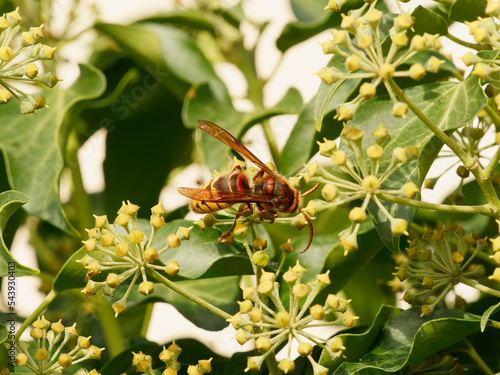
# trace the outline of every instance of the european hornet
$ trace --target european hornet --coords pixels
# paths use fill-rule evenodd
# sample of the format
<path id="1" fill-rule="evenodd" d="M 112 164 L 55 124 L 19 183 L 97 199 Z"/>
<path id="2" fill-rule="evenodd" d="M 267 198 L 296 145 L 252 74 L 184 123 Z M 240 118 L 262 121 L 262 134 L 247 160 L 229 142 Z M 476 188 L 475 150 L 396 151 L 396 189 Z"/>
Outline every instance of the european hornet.
<path id="1" fill-rule="evenodd" d="M 249 184 L 248 178 L 240 166 L 236 166 L 228 173 L 216 177 L 199 188 L 191 188 L 181 187 L 177 190 L 183 195 L 191 199 L 190 208 L 196 213 L 208 213 L 218 211 L 239 203 L 246 203 L 247 207 L 242 211 L 238 212 L 230 229 L 221 235 L 218 241 L 221 241 L 232 232 L 236 224 L 236 220 L 244 214 L 252 211 L 251 203 L 255 203 L 260 213 L 267 213 L 271 218 L 271 223 L 281 213 L 292 213 L 298 210 L 308 223 L 310 234 L 309 242 L 303 252 L 310 247 L 313 236 L 313 227 L 310 219 L 300 208 L 302 197 L 311 193 L 318 187 L 319 183 L 310 190 L 303 194 L 298 193 L 285 178 L 273 171 L 229 133 L 217 125 L 207 120 L 198 120 L 197 124 L 200 129 L 222 142 L 262 169 L 253 177 L 253 186 Z"/>

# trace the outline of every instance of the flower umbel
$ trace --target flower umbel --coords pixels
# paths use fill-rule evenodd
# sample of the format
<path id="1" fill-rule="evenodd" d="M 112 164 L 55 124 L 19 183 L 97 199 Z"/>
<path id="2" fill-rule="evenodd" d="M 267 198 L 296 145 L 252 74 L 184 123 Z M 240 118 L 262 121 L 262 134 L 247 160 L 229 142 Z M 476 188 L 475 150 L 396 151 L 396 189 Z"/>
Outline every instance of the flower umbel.
<path id="1" fill-rule="evenodd" d="M 26 114 L 35 112 L 35 110 L 47 107 L 44 95 L 30 95 L 21 90 L 15 83 L 25 83 L 41 85 L 51 88 L 55 86 L 59 80 L 54 73 L 50 72 L 40 75 L 38 74 L 40 67 L 39 65 L 41 61 L 53 59 L 55 49 L 42 43 L 44 37 L 43 30 L 43 25 L 37 27 L 33 27 L 28 31 L 22 32 L 20 24 L 22 20 L 17 8 L 15 11 L 4 14 L 0 18 L 0 63 L 0 104 L 7 103 L 13 97 L 19 100 L 22 113 Z"/>

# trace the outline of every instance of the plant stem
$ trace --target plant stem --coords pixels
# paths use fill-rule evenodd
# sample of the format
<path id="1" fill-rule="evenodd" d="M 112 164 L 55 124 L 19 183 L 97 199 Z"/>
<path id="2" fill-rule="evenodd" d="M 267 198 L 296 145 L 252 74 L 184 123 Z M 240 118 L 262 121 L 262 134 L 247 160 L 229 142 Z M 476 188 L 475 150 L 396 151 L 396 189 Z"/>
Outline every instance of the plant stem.
<path id="1" fill-rule="evenodd" d="M 270 375 L 281 375 L 281 371 L 279 370 L 275 355 L 273 355 L 274 353 L 273 354 L 266 357 L 265 361 L 267 365 L 269 372 Z"/>
<path id="2" fill-rule="evenodd" d="M 454 36 L 448 32 L 445 36 L 449 39 L 458 44 L 475 50 L 480 51 L 484 49 L 485 48 L 481 48 L 477 43 L 473 43 L 467 42 L 461 39 Z"/>
<path id="3" fill-rule="evenodd" d="M 383 194 L 377 194 L 377 196 L 386 201 L 405 205 L 414 207 L 451 213 L 473 214 L 478 213 L 484 215 L 491 215 L 493 211 L 489 204 L 470 206 L 462 206 L 432 203 L 424 202 L 397 196 L 381 193 Z"/>
<path id="4" fill-rule="evenodd" d="M 469 341 L 465 340 L 467 344 L 468 349 L 463 351 L 465 353 L 470 357 L 473 361 L 481 370 L 484 374 L 489 375 L 493 375 L 494 373 L 479 355 L 472 344 L 471 345 Z"/>
<path id="5" fill-rule="evenodd" d="M 495 297 L 500 298 L 500 291 L 498 291 L 483 285 L 478 282 L 475 282 L 462 276 L 458 276 L 458 281 L 462 283 L 472 287 L 482 292 L 486 293 Z"/>
<path id="6" fill-rule="evenodd" d="M 482 174 L 483 178 L 487 180 L 491 179 L 500 160 L 500 147 L 498 147 L 495 153 L 484 170 Z"/>
<path id="7" fill-rule="evenodd" d="M 213 305 L 197 296 L 186 290 L 180 287 L 165 277 L 154 269 L 149 268 L 148 273 L 161 283 L 183 296 L 192 301 L 203 307 L 216 315 L 226 320 L 233 318 L 231 315 Z"/>
<path id="8" fill-rule="evenodd" d="M 110 303 L 106 300 L 101 298 L 96 300 L 96 311 L 106 342 L 106 347 L 109 352 L 110 357 L 113 358 L 125 350 L 123 332 L 121 325 L 115 317 L 111 308 Z"/>
<path id="9" fill-rule="evenodd" d="M 17 342 L 24 331 L 30 324 L 34 322 L 37 318 L 54 299 L 56 297 L 57 293 L 53 288 L 47 295 L 40 305 L 32 312 L 30 316 L 25 319 L 15 336 L 15 341 Z"/>
<path id="10" fill-rule="evenodd" d="M 280 155 L 279 151 L 274 134 L 270 126 L 270 123 L 268 119 L 261 121 L 261 124 L 265 134 L 271 154 L 273 160 L 277 169 L 279 170 L 280 166 Z"/>

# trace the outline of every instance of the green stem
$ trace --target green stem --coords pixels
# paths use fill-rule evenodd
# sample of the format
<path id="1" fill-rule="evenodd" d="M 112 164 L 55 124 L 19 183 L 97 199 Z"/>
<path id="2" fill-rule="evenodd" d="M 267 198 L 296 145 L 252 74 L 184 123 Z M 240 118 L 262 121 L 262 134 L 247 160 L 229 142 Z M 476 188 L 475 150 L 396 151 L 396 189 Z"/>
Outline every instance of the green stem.
<path id="1" fill-rule="evenodd" d="M 478 51 L 484 50 L 484 48 L 480 48 L 482 47 L 476 43 L 473 43 L 467 42 L 461 39 L 454 36 L 448 32 L 445 36 L 449 39 L 458 44 Z"/>
<path id="2" fill-rule="evenodd" d="M 467 350 L 463 350 L 463 352 L 467 354 L 473 361 L 481 370 L 484 374 L 489 375 L 494 375 L 494 373 L 479 355 L 473 346 L 468 340 L 464 340 L 467 344 Z"/>
<path id="3" fill-rule="evenodd" d="M 106 347 L 109 352 L 110 357 L 113 358 L 125 350 L 123 332 L 121 324 L 115 316 L 110 304 L 107 300 L 101 298 L 96 300 L 96 313 L 104 335 L 106 343 Z"/>
<path id="4" fill-rule="evenodd" d="M 483 285 L 479 283 L 466 278 L 462 276 L 458 276 L 458 281 L 462 283 L 472 287 L 480 291 L 493 296 L 497 298 L 500 298 L 500 291 L 498 291 Z"/>
<path id="5" fill-rule="evenodd" d="M 387 81 L 390 86 L 401 100 L 406 103 L 415 115 L 445 144 L 453 151 L 456 156 L 460 158 L 466 168 L 469 169 L 476 163 L 475 159 L 467 154 L 453 139 L 448 136 L 423 113 L 406 95 L 397 84 L 393 79 Z"/>
<path id="6" fill-rule="evenodd" d="M 266 119 L 267 120 L 263 120 L 261 124 L 271 153 L 271 155 L 277 169 L 279 170 L 280 166 L 280 154 L 276 141 L 276 139 L 272 130 L 270 126 L 270 122 Z"/>
<path id="7" fill-rule="evenodd" d="M 270 375 L 281 375 L 281 371 L 279 370 L 275 355 L 273 354 L 266 357 L 265 361 L 267 365 L 268 369 Z"/>
<path id="8" fill-rule="evenodd" d="M 492 214 L 493 210 L 489 204 L 470 206 L 462 206 L 442 204 L 431 203 L 414 200 L 392 195 L 382 193 L 378 193 L 377 196 L 386 201 L 405 205 L 420 208 L 438 211 L 443 212 L 453 213 L 470 214 L 475 214 L 477 213 L 488 216 Z"/>
<path id="9" fill-rule="evenodd" d="M 148 273 L 161 283 L 183 296 L 192 301 L 203 307 L 216 315 L 226 320 L 233 318 L 231 315 L 213 305 L 197 296 L 186 290 L 180 287 L 165 277 L 154 269 L 149 268 Z"/>
<path id="10" fill-rule="evenodd" d="M 22 334 L 26 328 L 38 318 L 49 304 L 53 301 L 57 294 L 57 293 L 53 288 L 47 295 L 40 305 L 32 312 L 30 316 L 25 319 L 15 336 L 15 341 L 17 342 Z"/>
<path id="11" fill-rule="evenodd" d="M 500 147 L 498 147 L 495 153 L 484 170 L 483 171 L 482 175 L 484 179 L 489 180 L 490 180 L 495 172 L 496 167 L 498 164 L 500 160 Z"/>
<path id="12" fill-rule="evenodd" d="M 497 113 L 496 109 L 489 104 L 484 107 L 484 109 L 494 124 L 497 131 L 500 130 L 500 115 Z"/>

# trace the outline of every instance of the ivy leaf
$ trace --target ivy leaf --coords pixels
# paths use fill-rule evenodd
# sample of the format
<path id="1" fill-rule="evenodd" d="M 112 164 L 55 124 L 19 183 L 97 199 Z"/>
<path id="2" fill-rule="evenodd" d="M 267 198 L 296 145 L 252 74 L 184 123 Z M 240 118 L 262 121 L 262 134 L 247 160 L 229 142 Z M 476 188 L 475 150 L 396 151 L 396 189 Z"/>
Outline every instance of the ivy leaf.
<path id="1" fill-rule="evenodd" d="M 15 260 L 11 255 L 4 242 L 2 235 L 8 220 L 16 210 L 27 202 L 29 201 L 26 195 L 20 192 L 11 190 L 0 193 L 0 277 L 14 276 L 16 277 L 36 275 L 40 272 L 38 271 L 22 265 Z"/>
<path id="2" fill-rule="evenodd" d="M 463 22 L 464 21 L 473 21 L 480 17 L 484 18 L 488 16 L 484 12 L 487 4 L 487 0 L 455 0 L 452 4 L 449 13 L 449 19 L 453 21 Z"/>
<path id="3" fill-rule="evenodd" d="M 350 362 L 343 363 L 334 373 L 335 375 L 352 374 L 367 371 L 381 371 L 393 373 L 402 369 L 446 348 L 478 330 L 480 325 L 480 317 L 475 315 L 455 310 L 435 309 L 431 317 L 421 317 L 421 307 L 413 307 L 395 316 L 385 324 L 376 341 L 362 357 L 357 361 L 355 357 L 349 358 Z"/>
<path id="4" fill-rule="evenodd" d="M 71 234 L 75 234 L 75 230 L 69 222 L 63 210 L 59 197 L 59 179 L 63 166 L 63 158 L 61 153 L 59 137 L 65 116 L 72 106 L 79 101 L 95 98 L 101 94 L 105 86 L 105 78 L 99 70 L 89 65 L 80 65 L 81 73 L 79 79 L 68 89 L 54 89 L 47 92 L 46 99 L 51 108 L 38 112 L 36 116 L 23 116 L 19 114 L 18 104 L 13 101 L 4 105 L 1 112 L 0 137 L 0 148 L 4 154 L 10 186 L 15 189 L 24 193 L 29 197 L 29 201 L 24 207 L 29 213 L 49 222 L 60 229 Z"/>
<path id="5" fill-rule="evenodd" d="M 375 143 L 371 133 L 382 123 L 387 129 L 392 138 L 385 147 L 384 155 L 380 160 L 380 171 L 384 171 L 390 163 L 392 158 L 392 150 L 396 147 L 404 147 L 410 145 L 415 145 L 419 147 L 419 160 L 408 162 L 400 166 L 396 172 L 389 177 L 383 185 L 382 189 L 399 189 L 406 183 L 411 181 L 420 186 L 434 160 L 443 145 L 434 135 L 412 112 L 407 113 L 406 119 L 392 117 L 393 102 L 387 95 L 367 101 L 358 108 L 351 125 L 364 131 L 365 137 L 363 144 L 363 149 Z M 477 114 L 487 104 L 487 99 L 476 77 L 471 76 L 462 82 L 450 82 L 422 85 L 409 88 L 405 91 L 406 95 L 442 130 L 449 134 L 473 120 Z M 380 211 L 373 201 L 368 208 L 383 241 L 393 252 L 399 252 L 398 241 L 392 234 L 389 220 Z M 382 202 L 387 210 L 395 217 L 404 219 L 409 222 L 413 219 L 414 209 L 410 207 L 386 202 Z M 345 151 L 352 157 L 349 149 Z M 418 144 L 413 143 L 418 139 Z"/>
<path id="6" fill-rule="evenodd" d="M 481 317 L 481 332 L 485 332 L 483 331 L 485 330 L 491 315 L 495 314 L 496 312 L 500 311 L 500 303 L 499 303 L 496 305 L 490 306 L 483 314 Z"/>
<path id="7" fill-rule="evenodd" d="M 423 35 L 424 31 L 430 34 L 435 34 L 446 35 L 448 31 L 448 26 L 446 21 L 440 14 L 436 13 L 433 9 L 425 7 L 420 5 L 416 7 L 412 13 L 412 16 L 415 17 L 415 22 L 414 27 L 416 35 L 417 34 Z"/>

